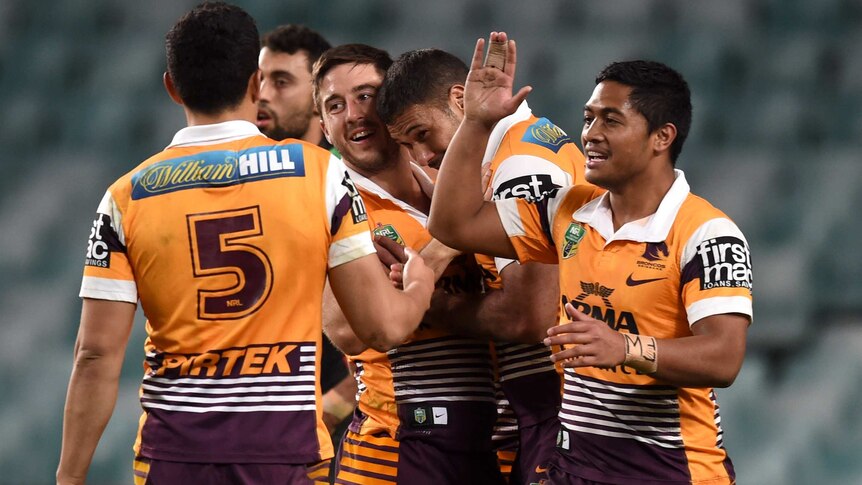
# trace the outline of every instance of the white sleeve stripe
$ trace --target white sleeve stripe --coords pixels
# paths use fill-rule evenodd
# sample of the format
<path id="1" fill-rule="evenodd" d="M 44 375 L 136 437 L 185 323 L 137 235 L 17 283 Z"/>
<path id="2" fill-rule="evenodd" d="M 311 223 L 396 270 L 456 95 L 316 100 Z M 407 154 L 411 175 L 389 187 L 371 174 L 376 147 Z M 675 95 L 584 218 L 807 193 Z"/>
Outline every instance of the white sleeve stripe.
<path id="1" fill-rule="evenodd" d="M 517 262 L 517 260 L 495 257 L 494 260 L 495 264 L 498 274 L 502 272 L 504 268 L 513 263 Z"/>
<path id="2" fill-rule="evenodd" d="M 728 297 L 714 297 L 708 298 L 694 302 L 686 308 L 689 325 L 694 323 L 701 319 L 714 315 L 737 313 L 746 315 L 753 320 L 753 307 L 751 299 L 743 296 L 730 296 Z"/>
<path id="3" fill-rule="evenodd" d="M 525 232 L 524 227 L 519 214 L 517 206 L 517 199 L 506 199 L 498 201 L 495 204 L 501 221 L 508 236 L 513 237 L 524 236 Z"/>
<path id="4" fill-rule="evenodd" d="M 88 276 L 84 276 L 82 280 L 81 290 L 79 296 L 83 298 L 90 298 L 104 300 L 129 302 L 130 303 L 137 303 L 138 298 L 136 285 L 134 281 L 120 280 Z"/>
<path id="5" fill-rule="evenodd" d="M 108 215 L 111 219 L 111 224 L 119 239 L 119 241 L 124 247 L 126 244 L 124 230 L 122 226 L 123 219 L 123 215 L 120 211 L 115 202 L 112 194 L 109 189 L 103 197 L 96 212 Z"/>
<path id="6" fill-rule="evenodd" d="M 372 241 L 370 232 L 364 230 L 364 232 L 350 236 L 332 243 L 329 250 L 329 259 L 328 263 L 330 269 L 340 265 L 376 252 Z"/>

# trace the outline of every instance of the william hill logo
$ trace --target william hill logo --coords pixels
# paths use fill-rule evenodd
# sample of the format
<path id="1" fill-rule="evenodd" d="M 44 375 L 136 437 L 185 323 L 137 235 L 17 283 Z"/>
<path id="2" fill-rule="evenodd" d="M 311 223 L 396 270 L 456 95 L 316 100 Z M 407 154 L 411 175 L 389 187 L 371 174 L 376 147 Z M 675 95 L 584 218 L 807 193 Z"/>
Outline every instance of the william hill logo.
<path id="1" fill-rule="evenodd" d="M 556 153 L 566 143 L 571 141 L 570 137 L 560 128 L 546 118 L 541 118 L 528 128 L 522 138 L 522 141 L 539 145 L 549 149 Z"/>
<path id="2" fill-rule="evenodd" d="M 189 156 L 160 161 L 144 168 L 132 175 L 132 199 L 135 200 L 189 188 L 227 186 L 245 182 L 280 177 L 305 176 L 302 146 L 298 144 L 256 147 L 241 151 L 208 151 Z"/>

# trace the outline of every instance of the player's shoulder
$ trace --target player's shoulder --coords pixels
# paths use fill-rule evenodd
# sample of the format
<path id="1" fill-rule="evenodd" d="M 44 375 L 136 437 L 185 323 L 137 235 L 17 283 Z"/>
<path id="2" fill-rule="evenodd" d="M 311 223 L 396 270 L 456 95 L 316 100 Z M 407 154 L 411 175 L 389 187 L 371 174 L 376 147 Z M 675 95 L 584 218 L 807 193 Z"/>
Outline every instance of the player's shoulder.
<path id="1" fill-rule="evenodd" d="M 718 219 L 725 219 L 732 222 L 728 215 L 704 198 L 693 193 L 689 193 L 680 207 L 677 217 L 677 223 L 696 227 L 708 221 Z"/>
<path id="2" fill-rule="evenodd" d="M 547 156 L 549 152 L 558 155 L 562 150 L 570 148 L 578 149 L 573 144 L 572 138 L 560 127 L 548 118 L 531 115 L 531 116 L 512 125 L 506 134 L 505 138 L 508 145 L 522 153 L 535 154 L 539 156 Z"/>

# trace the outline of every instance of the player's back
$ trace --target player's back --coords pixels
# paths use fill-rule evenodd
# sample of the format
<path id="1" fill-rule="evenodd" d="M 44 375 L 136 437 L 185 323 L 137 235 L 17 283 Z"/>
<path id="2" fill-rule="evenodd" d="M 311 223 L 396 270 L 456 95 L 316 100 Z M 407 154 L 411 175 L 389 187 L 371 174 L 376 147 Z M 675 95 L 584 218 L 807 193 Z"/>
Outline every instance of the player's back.
<path id="1" fill-rule="evenodd" d="M 292 139 L 281 144 L 254 133 L 207 143 L 175 143 L 117 181 L 103 200 L 94 233 L 103 232 L 111 250 L 107 259 L 87 266 L 82 296 L 98 297 L 98 292 L 114 290 L 139 297 L 148 320 L 145 371 L 141 400 L 145 413 L 138 439 L 139 453 L 150 458 L 181 461 L 309 463 L 332 455 L 328 435 L 317 417 L 317 367 L 321 330 L 321 298 L 327 268 L 351 257 L 351 236 L 368 237 L 364 214 L 342 221 L 352 205 L 343 166 L 322 149 Z M 105 224 L 115 229 L 114 235 L 102 228 Z"/>

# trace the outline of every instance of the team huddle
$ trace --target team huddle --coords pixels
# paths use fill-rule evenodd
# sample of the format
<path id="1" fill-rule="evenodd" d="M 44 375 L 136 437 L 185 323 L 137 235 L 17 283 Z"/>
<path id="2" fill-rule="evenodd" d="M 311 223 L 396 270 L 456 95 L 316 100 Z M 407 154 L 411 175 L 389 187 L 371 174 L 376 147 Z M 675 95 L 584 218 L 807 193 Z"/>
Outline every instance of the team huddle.
<path id="1" fill-rule="evenodd" d="M 731 484 L 736 478 L 725 446 L 714 388 L 730 386 L 741 368 L 752 311 L 751 257 L 744 235 L 724 213 L 690 192 L 684 173 L 675 167 L 692 120 L 691 94 L 679 72 L 652 61 L 613 62 L 598 74 L 594 91 L 585 98 L 580 141 L 532 110 L 525 100 L 532 88 L 513 89 L 517 44 L 500 31 L 478 41 L 470 65 L 440 49 L 412 50 L 393 60 L 386 51 L 363 44 L 330 45 L 303 26 L 283 26 L 261 39 L 253 19 L 238 6 L 205 2 L 182 17 L 167 34 L 166 90 L 188 119 L 167 147 L 118 179 L 103 195 L 90 235 L 80 295 L 84 303 L 67 399 L 57 484 L 82 483 L 116 399 L 121 365 L 138 301 L 147 319 L 141 418 L 134 450 L 134 483 L 547 484 Z M 345 354 L 349 370 L 320 388 L 339 357 L 326 347 L 330 342 Z"/>

